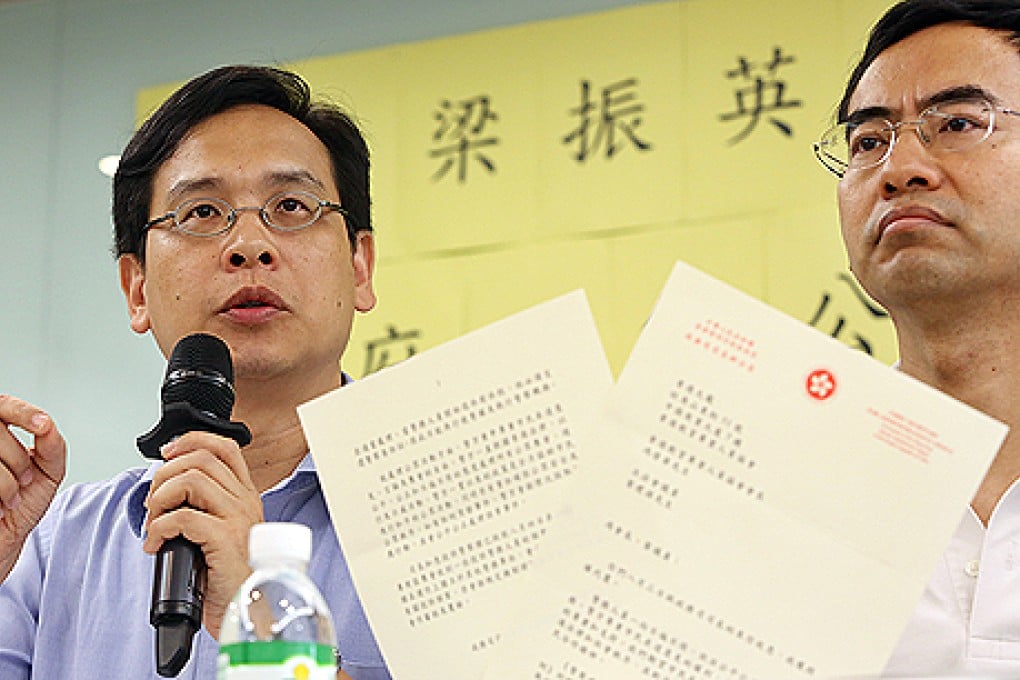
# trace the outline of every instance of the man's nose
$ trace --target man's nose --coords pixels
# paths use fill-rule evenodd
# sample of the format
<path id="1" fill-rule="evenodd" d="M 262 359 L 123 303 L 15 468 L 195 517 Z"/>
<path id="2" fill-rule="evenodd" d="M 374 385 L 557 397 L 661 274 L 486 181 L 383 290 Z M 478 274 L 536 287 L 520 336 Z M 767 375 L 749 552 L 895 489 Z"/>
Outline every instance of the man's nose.
<path id="1" fill-rule="evenodd" d="M 252 207 L 235 208 L 235 221 L 228 233 L 227 243 L 223 253 L 223 263 L 226 269 L 236 269 L 259 266 L 273 268 L 278 262 L 278 251 L 270 229 L 265 223 L 260 208 Z"/>

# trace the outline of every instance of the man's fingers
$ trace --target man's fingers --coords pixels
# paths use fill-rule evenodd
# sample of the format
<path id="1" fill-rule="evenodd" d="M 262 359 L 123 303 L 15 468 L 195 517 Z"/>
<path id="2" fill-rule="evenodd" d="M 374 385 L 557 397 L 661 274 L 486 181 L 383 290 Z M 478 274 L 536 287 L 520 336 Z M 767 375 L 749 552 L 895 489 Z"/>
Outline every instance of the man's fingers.
<path id="1" fill-rule="evenodd" d="M 233 440 L 212 433 L 201 431 L 193 431 L 185 434 L 166 446 L 161 451 L 165 460 L 171 461 L 193 451 L 203 449 L 212 452 L 231 472 L 234 476 L 244 482 L 250 483 L 250 474 L 240 448 Z"/>
<path id="2" fill-rule="evenodd" d="M 64 475 L 66 463 L 66 446 L 52 419 L 40 409 L 20 399 L 6 395 L 0 395 L 0 552 L 0 580 L 6 577 L 17 560 L 27 535 L 38 523 L 49 506 Z"/>
<path id="3" fill-rule="evenodd" d="M 164 542 L 179 535 L 201 546 L 208 540 L 208 530 L 203 530 L 203 525 L 209 522 L 210 516 L 198 510 L 187 508 L 178 508 L 169 514 L 165 514 L 149 522 L 147 526 L 145 538 L 142 546 L 145 551 L 151 554 L 156 552 Z"/>
<path id="4" fill-rule="evenodd" d="M 42 410 L 23 400 L 7 395 L 0 395 L 0 442 L 0 507 L 11 510 L 17 507 L 22 499 L 22 491 L 43 475 L 59 483 L 64 476 L 66 447 L 51 418 Z M 31 448 L 12 432 L 12 427 L 28 433 L 32 440 Z"/>
<path id="5" fill-rule="evenodd" d="M 189 469 L 162 482 L 158 488 L 153 487 L 146 501 L 149 518 L 154 518 L 185 505 L 213 515 L 227 514 L 237 501 L 237 496 L 230 490 L 224 487 L 220 481 L 199 469 Z"/>
<path id="6" fill-rule="evenodd" d="M 58 464 L 62 469 L 67 446 L 50 416 L 39 408 L 21 399 L 0 393 L 0 424 L 6 426 L 7 431 L 0 440 L 0 462 L 13 469 L 19 477 L 29 466 L 24 456 L 36 457 L 42 459 L 36 463 L 44 470 L 52 469 Z M 18 428 L 32 435 L 34 441 L 31 449 L 26 449 L 10 431 L 10 427 Z"/>
<path id="7" fill-rule="evenodd" d="M 6 427 L 0 427 L 0 499 L 5 500 L 15 491 L 11 487 L 20 486 L 20 480 L 32 469 L 31 453 L 13 433 Z"/>
<path id="8" fill-rule="evenodd" d="M 18 427 L 33 434 L 39 434 L 47 425 L 40 421 L 33 421 L 36 415 L 46 415 L 41 409 L 21 399 L 5 394 L 0 394 L 0 422 L 12 426 Z"/>
<path id="9" fill-rule="evenodd" d="M 66 464 L 66 443 L 50 417 L 44 413 L 39 413 L 32 417 L 32 424 L 37 428 L 34 432 L 36 436 L 32 453 L 36 465 L 49 478 L 56 481 L 62 480 L 65 472 Z"/>

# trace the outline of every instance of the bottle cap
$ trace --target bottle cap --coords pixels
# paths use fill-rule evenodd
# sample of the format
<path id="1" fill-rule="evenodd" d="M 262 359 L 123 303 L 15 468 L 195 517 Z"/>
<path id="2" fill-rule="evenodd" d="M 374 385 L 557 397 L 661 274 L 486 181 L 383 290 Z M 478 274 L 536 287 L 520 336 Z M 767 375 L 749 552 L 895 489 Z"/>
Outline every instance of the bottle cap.
<path id="1" fill-rule="evenodd" d="M 299 561 L 306 565 L 310 562 L 312 543 L 312 533 L 309 527 L 298 523 L 274 522 L 266 522 L 252 525 L 249 538 L 249 562 L 254 567 L 269 561 Z"/>

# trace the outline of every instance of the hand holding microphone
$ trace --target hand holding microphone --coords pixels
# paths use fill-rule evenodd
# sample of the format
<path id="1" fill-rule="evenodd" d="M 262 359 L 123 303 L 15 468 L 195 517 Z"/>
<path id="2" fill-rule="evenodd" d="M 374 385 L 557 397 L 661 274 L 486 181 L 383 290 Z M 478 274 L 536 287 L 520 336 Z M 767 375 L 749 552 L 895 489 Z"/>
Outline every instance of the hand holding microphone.
<path id="1" fill-rule="evenodd" d="M 138 447 L 147 456 L 167 460 L 154 476 L 146 504 L 148 511 L 144 549 L 157 553 L 150 621 L 156 630 L 156 667 L 161 676 L 176 676 L 190 658 L 193 635 L 204 622 L 215 636 L 226 606 L 236 588 L 248 573 L 246 539 L 250 525 L 262 521 L 261 501 L 239 448 L 251 440 L 245 424 L 229 421 L 234 402 L 233 371 L 228 348 L 219 338 L 197 333 L 180 340 L 171 355 L 161 393 L 162 415 L 154 430 L 138 438 Z"/>

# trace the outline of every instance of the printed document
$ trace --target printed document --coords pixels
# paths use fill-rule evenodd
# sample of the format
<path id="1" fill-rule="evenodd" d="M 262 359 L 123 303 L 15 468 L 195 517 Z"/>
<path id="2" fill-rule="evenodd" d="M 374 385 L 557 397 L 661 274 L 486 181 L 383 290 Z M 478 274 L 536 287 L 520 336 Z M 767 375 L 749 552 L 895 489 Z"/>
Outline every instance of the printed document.
<path id="1" fill-rule="evenodd" d="M 570 496 L 569 513 L 540 548 L 522 605 L 507 623 L 507 638 L 484 677 L 600 679 L 795 678 L 879 675 L 941 554 L 1006 433 L 1006 426 L 683 264 L 677 264 L 611 395 L 609 407 L 581 443 L 582 463 Z"/>
<path id="2" fill-rule="evenodd" d="M 396 680 L 528 678 L 542 680 L 861 677 L 879 674 L 944 548 L 1006 433 L 1006 426 L 686 265 L 678 262 L 615 387 L 582 292 L 571 293 L 438 347 L 302 406 L 300 412 L 335 526 L 377 640 Z"/>
<path id="3" fill-rule="evenodd" d="M 582 456 L 577 437 L 601 410 L 613 381 L 585 295 L 578 290 L 428 351 L 302 406 L 300 412 L 331 514 L 360 597 L 393 677 L 412 680 L 480 678 L 488 651 L 500 640 L 509 606 L 521 591 L 519 584 L 531 563 L 536 549 L 562 505 L 563 493 Z"/>

